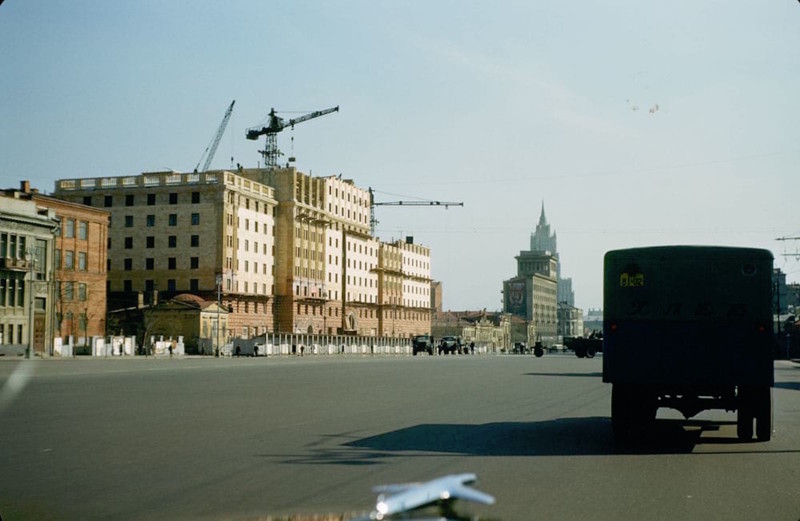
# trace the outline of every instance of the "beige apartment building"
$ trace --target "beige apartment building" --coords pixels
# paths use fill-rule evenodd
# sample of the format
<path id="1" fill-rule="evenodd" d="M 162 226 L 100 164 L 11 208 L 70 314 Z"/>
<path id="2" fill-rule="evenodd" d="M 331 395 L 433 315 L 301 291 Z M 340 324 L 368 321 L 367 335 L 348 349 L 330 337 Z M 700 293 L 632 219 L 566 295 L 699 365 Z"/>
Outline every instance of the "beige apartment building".
<path id="1" fill-rule="evenodd" d="M 354 181 L 335 176 L 313 177 L 291 168 L 190 173 L 156 172 L 134 176 L 62 180 L 56 183 L 56 197 L 104 208 L 111 212 L 108 267 L 109 295 L 127 298 L 143 292 L 149 300 L 159 293 L 164 300 L 186 292 L 210 301 L 216 301 L 219 292 L 222 307 L 228 309 L 226 340 L 233 337 L 251 338 L 264 332 L 362 335 L 369 336 L 408 336 L 430 330 L 430 250 L 398 240 L 387 257 L 390 270 L 381 267 L 383 245 L 369 234 L 370 199 L 368 191 L 355 186 Z M 391 294 L 387 300 L 379 290 L 388 284 Z M 390 315 L 393 329 L 386 324 Z"/>
<path id="2" fill-rule="evenodd" d="M 276 169 L 247 169 L 241 174 L 273 187 L 278 204 L 277 221 L 278 236 L 276 251 L 276 331 L 331 334 L 404 337 L 430 331 L 429 292 L 423 293 L 419 286 L 430 284 L 430 249 L 398 241 L 390 245 L 383 244 L 370 235 L 370 198 L 368 190 L 357 187 L 353 181 L 339 176 L 313 177 L 291 168 Z"/>
<path id="3" fill-rule="evenodd" d="M 56 184 L 55 197 L 105 209 L 111 214 L 108 243 L 107 273 L 110 308 L 115 309 L 129 305 L 141 293 L 150 304 L 188 292 L 209 301 L 219 301 L 230 312 L 222 341 L 235 336 L 249 338 L 273 329 L 273 313 L 276 203 L 272 188 L 231 172 L 211 171 L 200 173 L 154 172 L 131 176 L 59 180 Z"/>

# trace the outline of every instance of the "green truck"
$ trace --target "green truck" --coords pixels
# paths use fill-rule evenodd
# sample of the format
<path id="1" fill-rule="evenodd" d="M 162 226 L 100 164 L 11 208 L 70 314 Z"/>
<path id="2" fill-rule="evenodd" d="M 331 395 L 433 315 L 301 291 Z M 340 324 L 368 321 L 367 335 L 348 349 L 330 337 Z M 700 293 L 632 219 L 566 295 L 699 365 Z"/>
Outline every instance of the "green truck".
<path id="1" fill-rule="evenodd" d="M 603 382 L 612 384 L 611 420 L 615 437 L 628 439 L 644 425 L 654 420 L 659 407 L 678 409 L 687 419 L 707 409 L 737 410 L 737 437 L 742 440 L 752 440 L 754 430 L 759 441 L 769 441 L 772 431 L 772 389 L 774 382 L 772 316 L 772 254 L 764 249 L 702 246 L 665 246 L 608 251 L 604 260 Z"/>

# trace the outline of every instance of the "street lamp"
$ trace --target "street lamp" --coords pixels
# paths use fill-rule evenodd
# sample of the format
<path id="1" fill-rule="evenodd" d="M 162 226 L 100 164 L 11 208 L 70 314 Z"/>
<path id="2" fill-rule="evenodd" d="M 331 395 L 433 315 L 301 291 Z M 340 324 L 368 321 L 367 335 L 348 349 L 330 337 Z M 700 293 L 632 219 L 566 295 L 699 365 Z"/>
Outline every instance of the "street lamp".
<path id="1" fill-rule="evenodd" d="M 34 309 L 35 299 L 34 292 L 35 264 L 36 258 L 35 251 L 31 248 L 26 251 L 26 259 L 29 264 L 29 285 L 28 289 L 29 297 L 29 307 L 28 342 L 25 353 L 25 358 L 30 360 L 34 355 L 34 322 L 35 324 Z"/>
<path id="2" fill-rule="evenodd" d="M 217 295 L 217 306 L 216 329 L 216 342 L 215 357 L 219 357 L 220 335 L 220 315 L 221 299 L 221 295 L 222 273 L 216 275 Z"/>

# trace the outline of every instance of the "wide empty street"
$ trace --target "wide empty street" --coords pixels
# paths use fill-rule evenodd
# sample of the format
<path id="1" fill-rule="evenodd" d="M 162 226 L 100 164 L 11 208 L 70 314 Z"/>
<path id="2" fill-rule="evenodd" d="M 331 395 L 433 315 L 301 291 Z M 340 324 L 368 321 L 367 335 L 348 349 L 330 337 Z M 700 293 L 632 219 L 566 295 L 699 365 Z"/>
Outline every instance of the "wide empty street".
<path id="1" fill-rule="evenodd" d="M 293 515 L 365 513 L 375 507 L 374 485 L 424 481 L 450 473 L 473 472 L 479 476 L 475 487 L 496 497 L 495 505 L 455 504 L 459 513 L 503 520 L 542 519 L 655 519 L 798 520 L 800 509 L 800 365 L 780 360 L 775 366 L 773 441 L 742 443 L 736 439 L 735 414 L 715 410 L 685 422 L 675 411 L 660 411 L 656 428 L 644 439 L 630 445 L 615 444 L 610 428 L 610 386 L 602 382 L 602 358 L 582 359 L 550 353 L 541 358 L 525 355 L 382 357 L 334 356 L 222 359 L 100 359 L 0 361 L 0 515 L 4 520 L 137 519 L 215 520 L 280 519 Z"/>

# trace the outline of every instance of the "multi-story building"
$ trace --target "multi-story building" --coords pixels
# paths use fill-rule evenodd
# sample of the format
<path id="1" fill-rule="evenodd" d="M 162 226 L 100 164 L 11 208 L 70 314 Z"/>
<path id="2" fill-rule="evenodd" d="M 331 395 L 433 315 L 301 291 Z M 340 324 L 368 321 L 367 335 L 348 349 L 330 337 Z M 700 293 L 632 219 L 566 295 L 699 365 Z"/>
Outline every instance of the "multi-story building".
<path id="1" fill-rule="evenodd" d="M 357 187 L 353 181 L 339 176 L 313 177 L 291 168 L 277 169 L 250 169 L 242 171 L 243 175 L 274 187 L 278 203 L 277 222 L 278 236 L 276 254 L 276 327 L 277 331 L 333 334 L 338 333 L 371 336 L 408 336 L 430 330 L 430 313 L 419 313 L 419 281 L 430 282 L 430 251 L 426 248 L 401 241 L 389 245 L 383 244 L 370 235 L 370 197 L 368 191 Z"/>
<path id="2" fill-rule="evenodd" d="M 533 251 L 523 251 L 516 257 L 517 263 L 517 276 L 503 282 L 504 311 L 513 314 L 530 322 L 534 327 L 537 340 L 541 340 L 546 346 L 555 342 L 557 334 L 557 257 L 547 252 Z"/>
<path id="3" fill-rule="evenodd" d="M 557 335 L 562 338 L 567 337 L 580 337 L 584 335 L 584 329 L 583 314 L 582 310 L 570 305 L 562 301 L 558 303 Z"/>
<path id="4" fill-rule="evenodd" d="M 384 245 L 369 234 L 370 193 L 339 177 L 312 177 L 293 168 L 239 169 L 235 172 L 217 171 L 198 173 L 156 172 L 136 176 L 65 180 L 58 181 L 55 192 L 58 198 L 104 207 L 111 212 L 108 269 L 110 295 L 131 297 L 138 293 L 166 293 L 166 299 L 186 292 L 214 301 L 219 293 L 222 305 L 229 310 L 224 341 L 231 337 L 252 337 L 263 332 L 408 336 L 430 330 L 430 251 L 426 248 L 398 240 L 383 254 Z M 395 323 L 390 331 L 388 317 Z"/>
<path id="5" fill-rule="evenodd" d="M 562 278 L 561 273 L 561 264 L 557 247 L 557 236 L 555 231 L 551 231 L 551 227 L 546 218 L 543 202 L 538 223 L 535 232 L 531 234 L 530 241 L 530 251 L 550 254 L 556 257 L 560 261 L 557 265 L 557 298 L 558 302 L 565 302 L 574 307 L 575 300 L 572 282 L 572 278 Z"/>
<path id="6" fill-rule="evenodd" d="M 55 314 L 54 333 L 67 343 L 88 347 L 90 337 L 106 337 L 107 287 L 107 252 L 109 211 L 44 195 L 35 190 L 31 190 L 28 181 L 22 183 L 22 189 L 36 204 L 53 210 L 60 224 L 56 234 L 54 252 Z"/>
<path id="7" fill-rule="evenodd" d="M 53 210 L 41 206 L 24 190 L 7 190 L 0 194 L 0 354 L 26 354 L 32 357 L 31 348 L 38 354 L 51 354 L 55 319 L 54 249 L 55 235 L 60 224 Z"/>
<path id="8" fill-rule="evenodd" d="M 131 176 L 61 180 L 56 183 L 55 197 L 102 208 L 111 212 L 107 266 L 110 307 L 126 306 L 142 292 L 152 304 L 158 292 L 169 298 L 182 293 L 191 293 L 208 300 L 219 301 L 229 311 L 226 331 L 222 332 L 222 342 L 233 336 L 251 337 L 273 328 L 272 302 L 274 293 L 275 219 L 277 204 L 271 187 L 228 171 L 212 171 L 200 173 L 154 172 Z M 209 342 L 220 336 L 211 331 Z"/>

